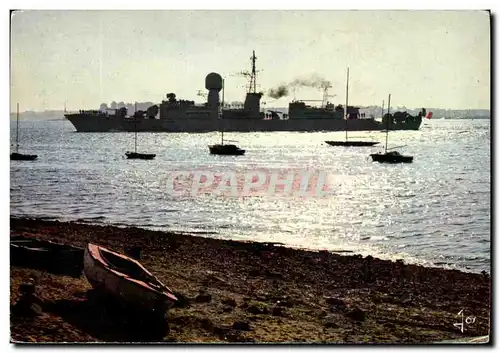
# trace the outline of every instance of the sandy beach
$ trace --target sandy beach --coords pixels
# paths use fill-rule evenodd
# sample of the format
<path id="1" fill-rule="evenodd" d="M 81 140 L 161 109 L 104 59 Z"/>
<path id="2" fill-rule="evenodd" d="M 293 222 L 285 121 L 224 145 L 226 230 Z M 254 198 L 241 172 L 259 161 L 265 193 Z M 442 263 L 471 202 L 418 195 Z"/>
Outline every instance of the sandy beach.
<path id="1" fill-rule="evenodd" d="M 18 342 L 186 342 L 190 343 L 229 342 L 282 343 L 290 342 L 315 343 L 424 343 L 490 334 L 490 275 L 485 273 L 479 274 L 405 264 L 401 261 L 393 262 L 370 257 L 286 248 L 278 245 L 213 239 L 204 237 L 139 229 L 31 219 L 11 218 L 11 235 L 24 235 L 81 247 L 92 242 L 123 253 L 128 246 L 141 247 L 141 262 L 166 285 L 174 291 L 181 301 L 168 312 L 168 331 L 140 329 L 126 313 L 93 297 L 92 288 L 83 274 L 79 278 L 57 275 L 37 270 L 11 266 L 11 340 Z M 19 287 L 35 278 L 38 307 L 34 315 L 22 315 L 13 310 L 20 297 Z M 466 324 L 463 334 L 455 324 L 461 322 L 460 310 L 468 317 L 474 317 L 474 323 Z"/>

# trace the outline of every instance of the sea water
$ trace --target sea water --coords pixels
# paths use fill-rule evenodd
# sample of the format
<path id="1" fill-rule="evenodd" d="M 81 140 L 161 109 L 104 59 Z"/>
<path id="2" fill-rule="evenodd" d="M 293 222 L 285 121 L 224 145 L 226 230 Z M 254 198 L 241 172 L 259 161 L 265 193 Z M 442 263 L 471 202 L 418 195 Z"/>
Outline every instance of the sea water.
<path id="1" fill-rule="evenodd" d="M 349 138 L 380 141 L 379 146 L 345 148 L 326 145 L 324 140 L 345 140 L 345 132 L 298 133 L 294 132 L 251 133 L 227 133 L 223 136 L 247 151 L 244 156 L 215 156 L 209 154 L 208 145 L 221 142 L 219 133 L 192 134 L 186 133 L 138 133 L 138 152 L 157 154 L 155 160 L 127 160 L 124 153 L 134 148 L 134 133 L 77 133 L 69 121 L 20 121 L 21 152 L 39 154 L 36 161 L 11 161 L 11 215 L 142 227 L 151 229 L 192 233 L 207 237 L 281 243 L 294 247 L 354 253 L 388 259 L 402 259 L 406 262 L 479 272 L 483 270 L 490 271 L 490 199 L 491 195 L 490 158 L 490 120 L 426 120 L 419 131 L 394 131 L 389 134 L 389 147 L 404 146 L 398 151 L 415 157 L 412 164 L 386 165 L 372 162 L 368 155 L 382 150 L 386 135 L 382 132 L 349 132 Z M 283 195 L 227 196 L 210 193 L 189 194 L 180 196 L 169 193 L 166 182 L 171 172 L 209 170 L 215 173 L 233 172 L 239 175 L 257 170 L 269 172 L 309 170 L 326 173 L 331 191 L 324 197 Z M 11 122 L 11 143 L 15 144 L 15 122 Z"/>

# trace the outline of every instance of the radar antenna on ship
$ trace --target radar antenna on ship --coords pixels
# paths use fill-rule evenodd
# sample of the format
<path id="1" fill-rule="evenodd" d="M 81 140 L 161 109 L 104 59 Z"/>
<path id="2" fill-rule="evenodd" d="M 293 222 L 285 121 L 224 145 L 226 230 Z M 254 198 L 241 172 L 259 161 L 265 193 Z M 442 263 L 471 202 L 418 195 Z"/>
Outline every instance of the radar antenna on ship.
<path id="1" fill-rule="evenodd" d="M 249 78 L 248 93 L 257 93 L 256 90 L 257 85 L 256 82 L 257 76 L 257 72 L 261 72 L 263 70 L 256 70 L 256 61 L 257 57 L 255 55 L 255 51 L 254 49 L 252 57 L 250 58 L 251 62 L 251 71 L 243 71 L 238 74 Z"/>

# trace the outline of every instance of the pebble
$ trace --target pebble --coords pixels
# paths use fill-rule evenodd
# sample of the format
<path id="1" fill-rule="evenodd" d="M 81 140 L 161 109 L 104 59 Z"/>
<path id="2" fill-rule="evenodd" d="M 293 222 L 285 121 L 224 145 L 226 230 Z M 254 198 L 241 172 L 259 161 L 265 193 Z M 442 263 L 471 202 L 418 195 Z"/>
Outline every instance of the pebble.
<path id="1" fill-rule="evenodd" d="M 225 298 L 221 300 L 222 304 L 224 304 L 232 307 L 236 307 L 237 305 L 236 300 L 232 298 Z"/>
<path id="2" fill-rule="evenodd" d="M 212 298 L 210 294 L 206 293 L 201 293 L 195 297 L 195 301 L 199 303 L 206 303 L 210 302 Z"/>
<path id="3" fill-rule="evenodd" d="M 366 313 L 362 310 L 358 308 L 355 308 L 347 313 L 346 316 L 356 321 L 364 321 L 366 317 Z"/>
<path id="4" fill-rule="evenodd" d="M 250 331 L 250 327 L 249 323 L 248 323 L 244 321 L 235 321 L 232 326 L 233 329 L 238 330 L 246 331 Z"/>

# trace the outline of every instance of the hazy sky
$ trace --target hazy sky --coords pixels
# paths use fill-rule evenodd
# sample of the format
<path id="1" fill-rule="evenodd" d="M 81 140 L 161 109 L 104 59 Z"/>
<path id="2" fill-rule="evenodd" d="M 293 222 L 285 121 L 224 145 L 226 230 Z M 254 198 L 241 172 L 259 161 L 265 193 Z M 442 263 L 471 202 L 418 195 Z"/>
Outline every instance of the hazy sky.
<path id="1" fill-rule="evenodd" d="M 332 82 L 329 93 L 336 96 L 329 99 L 337 104 L 345 102 L 346 67 L 350 66 L 349 103 L 363 105 L 380 105 L 390 92 L 393 106 L 450 108 L 455 109 L 487 109 L 490 105 L 490 32 L 489 13 L 481 11 L 27 11 L 13 13 L 11 24 L 11 104 L 20 103 L 21 110 L 62 109 L 65 101 L 69 110 L 98 108 L 101 102 L 161 101 L 167 92 L 175 92 L 179 98 L 202 101 L 196 90 L 204 90 L 204 77 L 211 72 L 219 72 L 226 80 L 225 101 L 244 100 L 245 79 L 235 74 L 249 69 L 252 50 L 256 51 L 260 90 L 264 92 L 283 83 L 316 74 Z M 322 99 L 322 92 L 316 89 L 301 89 L 294 92 L 298 99 Z M 287 106 L 293 94 L 271 103 L 272 99 L 265 96 L 262 100 L 273 106 Z"/>

